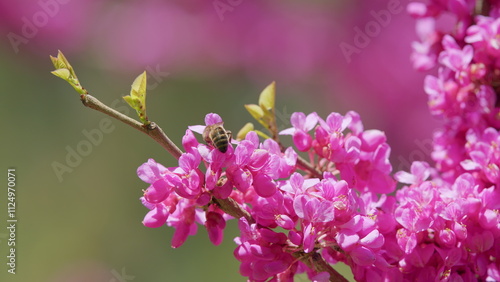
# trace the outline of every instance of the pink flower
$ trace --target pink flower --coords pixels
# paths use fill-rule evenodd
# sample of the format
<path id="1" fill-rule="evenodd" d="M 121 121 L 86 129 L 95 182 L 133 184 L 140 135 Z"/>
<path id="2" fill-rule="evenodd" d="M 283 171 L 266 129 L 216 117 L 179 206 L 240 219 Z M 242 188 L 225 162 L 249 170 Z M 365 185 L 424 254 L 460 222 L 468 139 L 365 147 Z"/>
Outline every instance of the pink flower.
<path id="1" fill-rule="evenodd" d="M 201 194 L 201 190 L 203 182 L 203 176 L 198 167 L 201 161 L 200 155 L 195 151 L 194 154 L 188 153 L 183 153 L 179 159 L 179 167 L 174 170 L 172 174 L 167 175 L 167 180 L 174 185 L 174 188 L 177 194 L 182 197 L 192 199 L 197 197 Z"/>
<path id="2" fill-rule="evenodd" d="M 412 184 L 419 185 L 425 181 L 430 175 L 431 173 L 431 169 L 429 164 L 425 162 L 413 162 L 411 166 L 411 174 L 406 172 L 401 171 L 396 173 L 395 172 L 394 178 L 399 182 L 407 184 Z"/>
<path id="3" fill-rule="evenodd" d="M 208 235 L 210 240 L 214 245 L 218 245 L 222 242 L 223 238 L 223 230 L 226 226 L 226 222 L 221 214 L 217 212 L 212 211 L 208 211 L 206 215 L 206 220 L 205 225 L 208 232 Z"/>
<path id="4" fill-rule="evenodd" d="M 465 38 L 465 42 L 473 45 L 476 49 L 485 51 L 486 55 L 494 57 L 498 56 L 500 52 L 500 41 L 498 37 L 500 33 L 500 19 L 478 15 L 476 19 L 477 23 L 471 26 L 467 29 L 467 35 Z"/>
<path id="5" fill-rule="evenodd" d="M 294 112 L 291 117 L 291 123 L 293 127 L 288 129 L 283 130 L 278 134 L 285 135 L 293 135 L 293 141 L 298 150 L 305 152 L 311 148 L 312 144 L 312 139 L 308 132 L 313 129 L 316 125 L 318 121 L 318 115 L 314 112 L 306 116 L 304 113 L 298 112 Z"/>
<path id="6" fill-rule="evenodd" d="M 440 63 L 456 73 L 456 79 L 465 84 L 469 82 L 467 81 L 469 68 L 472 61 L 474 55 L 474 51 L 472 45 L 466 45 L 462 48 L 460 48 L 453 37 L 449 35 L 444 35 L 442 43 L 444 49 L 439 56 L 439 61 Z"/>
<path id="7" fill-rule="evenodd" d="M 180 247 L 186 240 L 189 235 L 195 235 L 197 232 L 197 226 L 196 221 L 201 224 L 205 223 L 205 218 L 202 211 L 197 211 L 194 204 L 192 200 L 184 199 L 180 199 L 175 212 L 170 215 L 167 221 L 167 225 L 171 226 L 175 228 L 175 232 L 172 241 L 171 246 L 174 248 Z"/>
<path id="8" fill-rule="evenodd" d="M 417 20 L 416 29 L 421 42 L 412 42 L 412 47 L 413 51 L 411 55 L 411 59 L 414 68 L 420 71 L 424 71 L 432 69 L 436 65 L 437 61 L 438 55 L 442 48 L 440 43 L 441 39 L 441 35 L 435 30 L 435 20 L 432 18 L 423 18 Z M 421 3 L 410 3 L 407 9 L 414 8 L 413 4 L 424 5 Z"/>

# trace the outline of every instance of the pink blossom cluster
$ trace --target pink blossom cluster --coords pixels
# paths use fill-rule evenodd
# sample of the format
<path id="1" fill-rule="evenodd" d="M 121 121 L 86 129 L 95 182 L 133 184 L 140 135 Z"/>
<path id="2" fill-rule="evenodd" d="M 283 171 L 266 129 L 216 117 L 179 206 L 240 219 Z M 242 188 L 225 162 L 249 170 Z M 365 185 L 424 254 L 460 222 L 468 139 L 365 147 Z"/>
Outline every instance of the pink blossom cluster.
<path id="1" fill-rule="evenodd" d="M 234 255 L 241 262 L 240 273 L 253 281 L 272 279 L 291 281 L 296 273 L 306 272 L 311 280 L 326 281 L 330 278 L 327 272 L 318 273 L 296 258 L 309 254 L 313 260 L 318 257 L 331 264 L 341 261 L 350 266 L 357 281 L 381 281 L 385 279 L 392 281 L 413 280 L 472 281 L 477 278 L 500 278 L 496 261 L 500 233 L 498 213 L 500 198 L 494 186 L 487 187 L 472 173 L 463 173 L 451 184 L 439 177 L 437 170 L 422 162 L 414 162 L 410 172 L 399 172 L 394 175 L 395 180 L 409 185 L 397 191 L 395 196 L 387 195 L 395 191 L 395 181 L 389 176 L 392 169 L 388 159 L 390 150 L 383 132 L 376 130 L 365 130 L 357 112 L 350 112 L 343 116 L 334 112 L 324 120 L 316 114 L 294 113 L 291 118 L 292 128 L 284 130 L 280 134 L 291 134 L 296 148 L 309 154 L 311 165 L 322 174 L 318 177 L 297 163 L 298 153 L 291 147 L 282 152 L 278 143 L 270 138 L 262 142 L 253 130 L 223 153 L 213 146 L 198 142 L 193 132 L 203 133 L 205 126 L 193 126 L 187 130 L 182 143 L 185 151 L 180 158 L 178 167 L 166 168 L 151 159 L 137 169 L 139 177 L 150 185 L 141 199 L 144 205 L 150 209 L 143 222 L 147 227 L 159 227 L 166 224 L 176 229 L 172 242 L 173 248 L 182 245 L 188 236 L 197 233 L 197 224 L 204 225 L 211 241 L 216 245 L 221 243 L 226 222 L 231 217 L 216 204 L 217 199 L 231 198 L 251 216 L 251 223 L 245 216 L 239 219 L 240 236 L 234 239 L 237 245 Z M 208 114 L 205 119 L 206 126 L 222 123 L 222 119 L 217 114 Z"/>
<path id="2" fill-rule="evenodd" d="M 241 261 L 240 273 L 253 281 L 260 281 L 272 278 L 290 280 L 295 274 L 306 271 L 314 279 L 328 279 L 328 273 L 316 273 L 294 258 L 294 254 L 314 254 L 321 248 L 321 257 L 331 264 L 342 260 L 363 273 L 367 267 L 388 270 L 390 266 L 383 254 L 384 232 L 391 232 L 396 224 L 394 218 L 389 217 L 394 202 L 385 195 L 378 200 L 377 193 L 389 193 L 394 191 L 396 182 L 389 177 L 391 169 L 388 159 L 390 150 L 383 132 L 374 130 L 365 131 L 357 113 L 350 112 L 344 116 L 332 112 L 325 121 L 313 113 L 306 116 L 302 113 L 294 113 L 292 117 L 293 128 L 285 130 L 281 134 L 292 134 L 301 151 L 307 151 L 318 156 L 315 166 L 321 173 L 319 178 L 297 173 L 297 154 L 291 146 L 282 152 L 278 143 L 270 138 L 262 142 L 254 131 L 249 132 L 244 139 L 223 153 L 213 146 L 198 142 L 192 131 L 202 133 L 205 126 L 192 126 L 187 130 L 182 142 L 185 151 L 180 158 L 178 167 L 166 168 L 151 159 L 137 169 L 139 177 L 150 185 L 141 199 L 144 205 L 150 209 L 143 222 L 147 227 L 159 227 L 166 224 L 176 229 L 172 242 L 173 248 L 182 245 L 188 236 L 196 234 L 198 222 L 206 227 L 210 240 L 216 245 L 221 242 L 226 221 L 230 216 L 222 211 L 212 198 L 219 199 L 231 198 L 250 214 L 253 222 L 244 217 L 239 220 L 241 236 L 234 240 L 238 245 L 234 256 Z M 223 123 L 218 114 L 208 114 L 205 119 L 206 126 Z M 315 127 L 315 138 L 311 137 L 308 132 Z"/>
<path id="3" fill-rule="evenodd" d="M 432 0 L 425 3 L 411 3 L 408 7 L 410 14 L 417 18 L 421 42 L 415 43 L 413 61 L 416 69 L 427 70 L 438 67 L 436 76 L 426 76 L 424 88 L 429 97 L 429 107 L 432 114 L 443 119 L 444 125 L 435 133 L 433 154 L 434 167 L 425 162 L 414 162 L 409 173 L 401 171 L 392 175 L 392 166 L 389 161 L 390 149 L 383 131 L 365 130 L 358 114 L 351 111 L 344 115 L 332 113 L 324 119 L 317 114 L 296 112 L 291 117 L 292 127 L 281 131 L 279 135 L 291 135 L 294 147 L 284 148 L 277 138 L 261 140 L 252 130 L 241 140 L 233 141 L 225 153 L 210 144 L 200 143 L 193 132 L 202 134 L 206 127 L 224 123 L 218 114 L 207 114 L 204 126 L 190 126 L 182 140 L 184 151 L 177 167 L 167 168 L 151 159 L 137 169 L 139 177 L 150 185 L 141 199 L 149 211 L 143 222 L 148 227 L 172 226 L 176 229 L 172 242 L 173 248 L 182 245 L 188 236 L 196 234 L 198 224 L 205 226 L 211 242 L 217 245 L 221 243 L 227 220 L 232 218 L 220 201 L 230 199 L 244 212 L 238 220 L 240 236 L 234 239 L 237 245 L 234 255 L 241 263 L 240 273 L 252 281 L 292 281 L 295 274 L 305 272 L 313 281 L 329 281 L 331 273 L 318 271 L 313 267 L 324 262 L 331 264 L 342 262 L 350 266 L 357 281 L 500 281 L 500 192 L 496 187 L 500 180 L 500 119 L 497 90 L 500 84 L 500 10 L 496 1 Z M 396 181 L 405 185 L 396 191 Z"/>
<path id="4" fill-rule="evenodd" d="M 497 143 L 497 130 L 500 126 L 500 112 L 497 106 L 498 84 L 500 80 L 499 63 L 500 48 L 499 9 L 498 1 L 442 0 L 428 3 L 411 3 L 408 7 L 410 14 L 417 18 L 417 29 L 422 41 L 414 43 L 413 63 L 417 69 L 426 70 L 438 66 L 438 74 L 426 76 L 423 88 L 428 95 L 428 104 L 432 114 L 443 119 L 446 124 L 435 133 L 433 158 L 436 163 L 436 167 L 442 174 L 444 178 L 451 182 L 464 172 L 471 172 L 485 185 L 497 184 L 499 171 L 497 154 L 493 145 Z M 442 25 L 445 17 L 448 25 Z"/>

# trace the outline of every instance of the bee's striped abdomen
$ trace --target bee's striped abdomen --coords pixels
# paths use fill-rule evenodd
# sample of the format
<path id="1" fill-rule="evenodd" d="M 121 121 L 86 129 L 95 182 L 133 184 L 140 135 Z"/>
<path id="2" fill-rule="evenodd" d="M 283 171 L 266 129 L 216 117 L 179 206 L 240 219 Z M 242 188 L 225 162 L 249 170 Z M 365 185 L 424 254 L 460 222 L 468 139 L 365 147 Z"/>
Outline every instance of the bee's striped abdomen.
<path id="1" fill-rule="evenodd" d="M 228 148 L 229 138 L 224 128 L 220 127 L 214 128 L 214 129 L 211 134 L 210 137 L 214 146 L 221 152 L 224 153 L 226 152 Z"/>

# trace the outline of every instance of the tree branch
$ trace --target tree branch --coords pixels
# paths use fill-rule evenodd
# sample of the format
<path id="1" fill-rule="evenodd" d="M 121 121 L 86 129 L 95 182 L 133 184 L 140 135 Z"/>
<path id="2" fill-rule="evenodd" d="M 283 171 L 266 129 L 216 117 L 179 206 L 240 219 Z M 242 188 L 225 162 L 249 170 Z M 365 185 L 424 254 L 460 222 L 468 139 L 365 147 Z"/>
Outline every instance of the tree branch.
<path id="1" fill-rule="evenodd" d="M 182 154 L 182 152 L 168 137 L 158 125 L 152 122 L 147 126 L 145 126 L 141 123 L 111 108 L 107 106 L 101 102 L 96 98 L 88 94 L 84 95 L 81 95 L 81 100 L 84 106 L 88 107 L 103 113 L 120 121 L 140 131 L 149 136 L 169 152 L 173 156 L 178 159 L 179 159 Z"/>
<path id="2" fill-rule="evenodd" d="M 324 260 L 320 254 L 315 251 L 312 253 L 306 253 L 302 252 L 291 252 L 292 256 L 293 256 L 301 261 L 305 264 L 311 269 L 313 269 L 316 273 L 325 272 L 325 271 L 329 273 L 330 277 L 329 281 L 334 282 L 347 282 L 349 281 L 339 273 L 329 264 Z"/>
<path id="3" fill-rule="evenodd" d="M 141 123 L 107 106 L 94 97 L 89 94 L 80 95 L 83 105 L 103 113 L 120 121 L 146 134 L 168 151 L 171 155 L 178 159 L 179 159 L 183 152 L 173 143 L 158 125 L 152 122 L 147 126 L 145 126 Z M 226 213 L 236 218 L 245 217 L 249 223 L 254 223 L 255 221 L 251 215 L 245 210 L 240 207 L 232 198 L 220 199 L 213 197 L 213 201 Z"/>
<path id="4" fill-rule="evenodd" d="M 255 223 L 255 221 L 251 215 L 245 210 L 241 208 L 235 200 L 229 197 L 230 198 L 224 199 L 220 199 L 213 197 L 212 200 L 226 213 L 238 219 L 242 217 L 246 218 L 249 224 Z"/>

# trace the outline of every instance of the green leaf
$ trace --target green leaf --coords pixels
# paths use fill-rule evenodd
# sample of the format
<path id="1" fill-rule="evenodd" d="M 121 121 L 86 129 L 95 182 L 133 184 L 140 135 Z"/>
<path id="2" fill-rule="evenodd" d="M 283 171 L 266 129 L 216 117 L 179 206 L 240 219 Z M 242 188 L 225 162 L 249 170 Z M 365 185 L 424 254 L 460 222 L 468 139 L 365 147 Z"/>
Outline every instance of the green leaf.
<path id="1" fill-rule="evenodd" d="M 237 134 L 236 139 L 239 140 L 243 140 L 249 132 L 254 130 L 254 124 L 249 122 L 242 127 Z"/>
<path id="2" fill-rule="evenodd" d="M 130 95 L 136 97 L 140 99 L 141 103 L 145 104 L 146 95 L 147 79 L 147 75 L 145 70 L 144 72 L 137 77 L 134 81 L 131 88 L 131 91 Z"/>
<path id="3" fill-rule="evenodd" d="M 261 107 L 257 105 L 253 104 L 249 104 L 245 105 L 245 107 L 250 114 L 257 120 L 261 120 L 263 118 L 264 114 L 264 113 Z"/>
<path id="4" fill-rule="evenodd" d="M 69 70 L 64 68 L 60 68 L 53 71 L 51 73 L 60 78 L 67 81 L 69 80 L 71 74 Z"/>
<path id="5" fill-rule="evenodd" d="M 87 95 L 88 93 L 81 85 L 71 65 L 61 51 L 58 51 L 57 57 L 49 56 L 56 70 L 51 72 L 51 73 L 60 78 L 68 82 L 79 94 L 83 95 Z"/>
<path id="6" fill-rule="evenodd" d="M 274 112 L 275 103 L 276 89 L 275 83 L 274 81 L 266 87 L 261 93 L 259 97 L 259 106 L 265 111 L 270 112 Z"/>
<path id="7" fill-rule="evenodd" d="M 123 96 L 124 100 L 134 109 L 135 109 L 142 123 L 146 125 L 150 123 L 146 114 L 146 98 L 147 78 L 147 74 L 145 70 L 144 72 L 137 77 L 132 84 L 130 94 L 129 96 Z"/>

